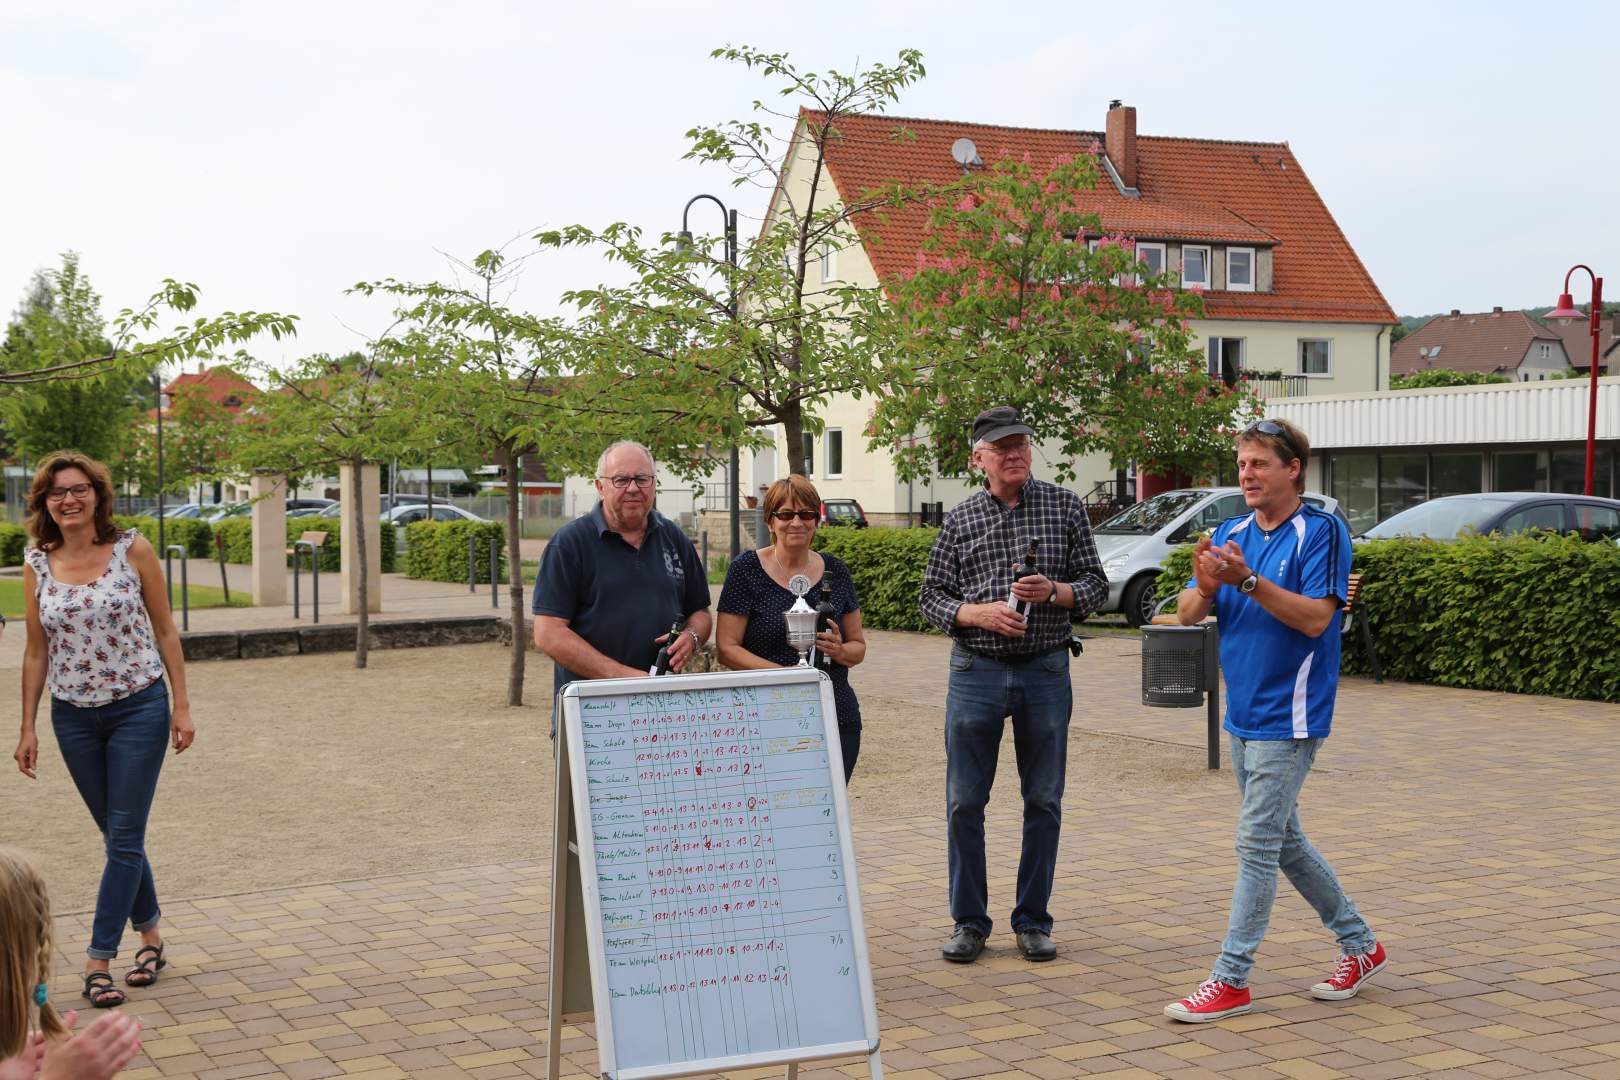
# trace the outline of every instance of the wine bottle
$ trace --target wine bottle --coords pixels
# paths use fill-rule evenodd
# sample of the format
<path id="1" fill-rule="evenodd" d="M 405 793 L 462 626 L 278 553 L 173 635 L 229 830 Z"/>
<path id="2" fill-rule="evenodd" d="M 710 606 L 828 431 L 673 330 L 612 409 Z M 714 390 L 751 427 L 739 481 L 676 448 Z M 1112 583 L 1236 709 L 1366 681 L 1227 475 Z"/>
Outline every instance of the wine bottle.
<path id="1" fill-rule="evenodd" d="M 670 653 L 679 635 L 682 631 L 682 620 L 677 619 L 672 625 L 663 645 L 660 649 L 653 665 L 649 670 L 649 675 L 658 676 L 667 674 L 670 668 Z"/>
<path id="2" fill-rule="evenodd" d="M 1014 576 L 1014 583 L 1029 577 L 1038 575 L 1039 572 L 1035 564 L 1035 560 L 1039 541 L 1039 537 L 1029 537 L 1025 561 L 1017 570 Z M 1017 614 L 1027 616 L 1032 606 L 1030 602 L 1018 599 L 1010 590 L 1006 605 Z"/>
<path id="3" fill-rule="evenodd" d="M 818 616 L 816 626 L 818 634 L 831 628 L 838 618 L 839 612 L 838 607 L 825 600 L 818 604 L 816 610 Z M 811 662 L 812 666 L 819 666 L 830 670 L 833 666 L 831 661 L 822 651 L 812 656 Z"/>

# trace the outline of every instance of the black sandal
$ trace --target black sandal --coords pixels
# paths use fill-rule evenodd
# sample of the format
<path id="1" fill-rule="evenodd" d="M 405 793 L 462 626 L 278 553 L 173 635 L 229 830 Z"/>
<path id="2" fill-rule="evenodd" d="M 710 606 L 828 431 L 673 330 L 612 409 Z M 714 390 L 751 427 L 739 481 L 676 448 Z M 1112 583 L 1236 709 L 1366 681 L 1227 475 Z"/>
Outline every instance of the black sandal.
<path id="1" fill-rule="evenodd" d="M 163 958 L 163 946 L 146 945 L 138 949 L 134 955 L 135 966 L 126 973 L 124 982 L 131 987 L 144 987 L 152 985 L 156 981 L 157 973 L 167 966 L 167 962 Z M 143 954 L 152 954 L 143 960 Z"/>
<path id="2" fill-rule="evenodd" d="M 126 995 L 114 985 L 113 977 L 106 971 L 92 971 L 84 974 L 84 988 L 81 995 L 89 1000 L 93 1008 L 101 1009 L 119 1006 L 125 1003 Z"/>

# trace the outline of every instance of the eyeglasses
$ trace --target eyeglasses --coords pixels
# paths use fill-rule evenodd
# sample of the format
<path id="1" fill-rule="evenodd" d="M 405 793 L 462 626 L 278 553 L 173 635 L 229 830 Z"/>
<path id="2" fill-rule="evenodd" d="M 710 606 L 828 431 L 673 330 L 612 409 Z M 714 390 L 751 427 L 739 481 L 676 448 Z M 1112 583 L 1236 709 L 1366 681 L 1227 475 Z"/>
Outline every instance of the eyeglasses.
<path id="1" fill-rule="evenodd" d="M 770 516 L 780 522 L 787 522 L 796 518 L 801 521 L 808 522 L 815 522 L 819 517 L 819 512 L 815 510 L 779 510 L 772 512 Z"/>
<path id="2" fill-rule="evenodd" d="M 83 499 L 89 496 L 94 489 L 92 484 L 78 484 L 63 488 L 53 488 L 48 491 L 46 497 L 49 502 L 61 502 L 70 494 L 77 499 Z"/>
<path id="3" fill-rule="evenodd" d="M 1245 429 L 1240 438 L 1248 438 L 1257 433 L 1278 438 L 1284 443 L 1291 455 L 1290 460 L 1297 459 L 1303 461 L 1303 456 L 1286 429 L 1279 424 L 1271 420 L 1262 420 L 1256 422 Z"/>
<path id="4" fill-rule="evenodd" d="M 654 475 L 644 474 L 635 474 L 632 475 L 599 476 L 598 479 L 609 482 L 615 489 L 623 491 L 634 485 L 640 488 L 649 488 L 653 486 L 655 479 Z"/>
<path id="5" fill-rule="evenodd" d="M 1032 445 L 1026 440 L 1006 446 L 1002 446 L 995 444 L 986 444 L 982 449 L 999 457 L 1003 457 L 1011 454 L 1029 452 Z"/>

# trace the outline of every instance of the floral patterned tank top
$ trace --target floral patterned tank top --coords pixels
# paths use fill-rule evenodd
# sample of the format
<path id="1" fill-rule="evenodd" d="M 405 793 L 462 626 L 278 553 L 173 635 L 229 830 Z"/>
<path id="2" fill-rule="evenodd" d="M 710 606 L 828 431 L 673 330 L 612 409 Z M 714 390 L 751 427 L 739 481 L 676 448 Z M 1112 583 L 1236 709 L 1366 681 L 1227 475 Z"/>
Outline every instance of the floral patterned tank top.
<path id="1" fill-rule="evenodd" d="M 122 699 L 150 685 L 165 673 L 144 602 L 139 576 L 128 560 L 128 550 L 138 532 L 129 529 L 116 539 L 110 564 L 99 578 L 81 586 L 59 582 L 52 576 L 46 552 L 30 547 L 24 554 L 28 565 L 34 570 L 40 618 L 48 641 L 48 683 L 52 696 L 78 706 L 98 706 Z"/>

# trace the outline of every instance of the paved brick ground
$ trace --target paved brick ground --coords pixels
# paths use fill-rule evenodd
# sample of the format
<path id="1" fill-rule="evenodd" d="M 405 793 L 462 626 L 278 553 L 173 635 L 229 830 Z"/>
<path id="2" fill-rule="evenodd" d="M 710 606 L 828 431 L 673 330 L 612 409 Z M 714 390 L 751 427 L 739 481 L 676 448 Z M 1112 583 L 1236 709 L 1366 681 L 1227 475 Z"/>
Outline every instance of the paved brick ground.
<path id="1" fill-rule="evenodd" d="M 936 950 L 946 934 L 943 827 L 937 818 L 860 819 L 856 834 L 888 1076 L 904 1078 L 1127 1076 L 1379 1077 L 1560 1075 L 1620 1078 L 1620 825 L 1613 816 L 1613 779 L 1620 768 L 1620 707 L 1349 680 L 1341 691 L 1337 727 L 1303 799 L 1306 825 L 1392 953 L 1389 972 L 1355 1001 L 1322 1004 L 1304 992 L 1334 961 L 1332 942 L 1286 885 L 1255 974 L 1256 1012 L 1216 1026 L 1174 1026 L 1159 1009 L 1205 976 L 1221 934 L 1232 874 L 1233 789 L 1175 801 L 1130 790 L 1070 790 L 1055 910 L 1062 956 L 1047 966 L 1021 962 L 1002 921 L 984 960 L 968 968 L 943 964 Z M 548 798 L 522 804 L 536 817 L 534 860 L 170 904 L 174 970 L 127 1006 L 149 1026 L 146 1049 L 126 1076 L 505 1077 L 544 1075 Z M 1136 643 L 1100 638 L 1075 667 L 1077 727 L 1180 744 L 1201 756 L 1202 713 L 1141 709 Z M 938 705 L 945 643 L 921 636 L 878 634 L 856 685 Z M 1004 921 L 1018 857 L 1011 782 L 1002 783 L 991 823 L 993 910 Z M 595 1050 L 588 1024 L 565 1029 L 565 1075 L 593 1075 Z M 805 1080 L 865 1076 L 863 1061 L 805 1068 Z M 64 941 L 84 940 L 86 916 L 65 916 Z M 66 956 L 54 992 L 67 999 L 77 991 Z"/>

